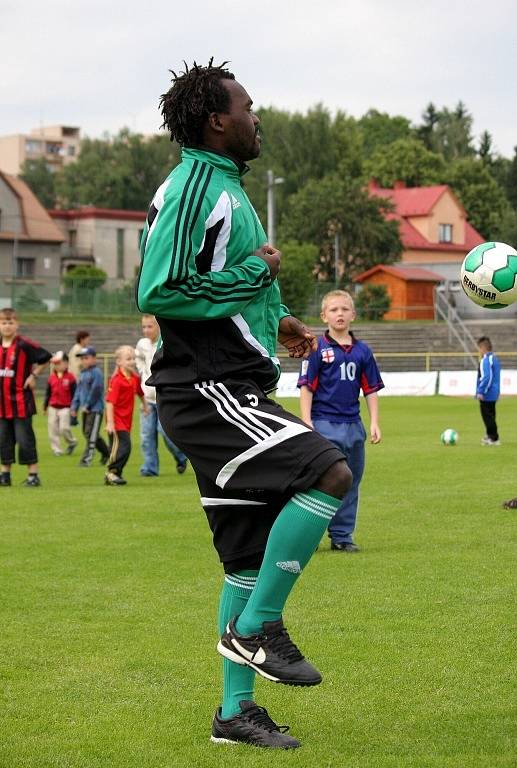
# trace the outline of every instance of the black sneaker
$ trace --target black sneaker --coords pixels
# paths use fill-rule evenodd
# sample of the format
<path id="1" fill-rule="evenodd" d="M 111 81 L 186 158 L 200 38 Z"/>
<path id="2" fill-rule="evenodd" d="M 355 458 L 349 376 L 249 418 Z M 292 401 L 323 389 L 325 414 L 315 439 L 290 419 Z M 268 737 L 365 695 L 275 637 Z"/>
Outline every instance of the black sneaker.
<path id="1" fill-rule="evenodd" d="M 22 486 L 29 487 L 37 487 L 41 486 L 41 482 L 38 476 L 36 475 L 30 475 L 24 482 L 23 480 Z"/>
<path id="2" fill-rule="evenodd" d="M 110 457 L 110 454 L 104 454 L 101 456 L 100 463 L 103 466 L 107 464 Z"/>
<path id="3" fill-rule="evenodd" d="M 177 473 L 179 474 L 183 474 L 186 470 L 187 466 L 187 462 L 183 462 L 185 463 L 178 463 L 176 467 Z"/>
<path id="4" fill-rule="evenodd" d="M 10 473 L 4 472 L 0 474 L 0 486 L 10 486 L 12 485 Z"/>
<path id="5" fill-rule="evenodd" d="M 289 685 L 302 686 L 310 686 L 319 684 L 322 680 L 321 674 L 307 661 L 296 646 L 291 640 L 283 624 L 282 619 L 263 623 L 263 632 L 255 635 L 242 636 L 235 629 L 236 617 L 230 621 L 217 646 L 218 652 L 222 655 L 238 664 L 250 666 L 260 675 L 269 680 Z"/>
<path id="6" fill-rule="evenodd" d="M 71 455 L 74 451 L 78 444 L 77 442 L 73 443 L 70 443 L 67 447 L 65 451 L 66 455 Z"/>
<path id="7" fill-rule="evenodd" d="M 216 711 L 212 725 L 211 741 L 217 743 L 226 743 L 230 744 L 243 743 L 261 747 L 284 749 L 290 749 L 300 747 L 300 741 L 286 734 L 289 726 L 278 726 L 269 716 L 265 708 L 256 705 L 253 701 L 244 700 L 239 702 L 242 713 L 224 721 L 220 716 L 221 708 Z"/>
<path id="8" fill-rule="evenodd" d="M 127 481 L 118 475 L 112 472 L 106 473 L 104 481 L 106 485 L 114 486 L 118 486 L 127 484 Z"/>
<path id="9" fill-rule="evenodd" d="M 331 541 L 331 550 L 339 551 L 344 552 L 351 553 L 355 553 L 360 551 L 360 549 L 355 543 L 351 542 L 337 542 Z"/>

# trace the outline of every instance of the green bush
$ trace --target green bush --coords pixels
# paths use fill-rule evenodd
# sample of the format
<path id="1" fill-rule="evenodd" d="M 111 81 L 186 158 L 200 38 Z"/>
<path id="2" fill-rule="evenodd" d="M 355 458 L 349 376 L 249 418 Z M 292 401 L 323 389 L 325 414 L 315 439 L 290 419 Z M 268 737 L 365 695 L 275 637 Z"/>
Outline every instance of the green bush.
<path id="1" fill-rule="evenodd" d="M 21 294 L 15 300 L 16 309 L 22 312 L 47 312 L 48 308 L 44 301 L 40 298 L 33 286 L 30 286 Z"/>
<path id="2" fill-rule="evenodd" d="M 355 301 L 356 309 L 358 315 L 361 319 L 377 321 L 382 319 L 385 314 L 390 308 L 391 302 L 386 286 L 381 284 L 377 285 L 370 285 L 366 284 L 361 290 Z"/>
<path id="3" fill-rule="evenodd" d="M 107 273 L 103 270 L 97 267 L 89 265 L 78 265 L 70 269 L 63 277 L 63 282 L 66 287 L 74 287 L 78 286 L 85 288 L 95 289 L 103 285 L 106 281 L 107 277 Z"/>

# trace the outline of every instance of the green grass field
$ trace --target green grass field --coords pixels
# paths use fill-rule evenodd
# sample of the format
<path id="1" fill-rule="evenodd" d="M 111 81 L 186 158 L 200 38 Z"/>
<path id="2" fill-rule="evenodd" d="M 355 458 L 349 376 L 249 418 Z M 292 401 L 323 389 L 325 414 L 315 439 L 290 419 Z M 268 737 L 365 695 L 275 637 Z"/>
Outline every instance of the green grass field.
<path id="1" fill-rule="evenodd" d="M 302 767 L 445 768 L 516 766 L 515 615 L 515 549 L 517 513 L 503 510 L 500 502 L 517 494 L 517 402 L 507 397 L 497 406 L 502 447 L 481 448 L 482 424 L 473 399 L 433 398 L 382 398 L 381 407 L 382 445 L 369 446 L 357 537 L 363 551 L 355 556 L 330 551 L 326 538 L 290 598 L 284 617 L 292 636 L 325 676 L 322 686 L 299 690 L 258 680 L 257 699 L 279 724 L 288 723 L 303 748 L 289 752 L 270 752 L 248 747 L 212 745 L 209 740 L 211 717 L 219 702 L 220 660 L 216 653 L 216 607 L 222 577 L 199 502 L 192 470 L 179 477 L 162 446 L 163 475 L 156 479 L 139 478 L 138 435 L 127 471 L 127 487 L 103 487 L 101 466 L 79 470 L 76 456 L 56 458 L 50 455 L 43 416 L 37 418 L 43 488 L 20 488 L 24 470 L 14 466 L 14 487 L 1 489 L 0 676 L 0 767 L 5 768 L 152 768 L 199 766 L 249 767 L 277 765 Z M 446 426 L 459 430 L 458 447 L 442 447 L 438 437 Z"/>

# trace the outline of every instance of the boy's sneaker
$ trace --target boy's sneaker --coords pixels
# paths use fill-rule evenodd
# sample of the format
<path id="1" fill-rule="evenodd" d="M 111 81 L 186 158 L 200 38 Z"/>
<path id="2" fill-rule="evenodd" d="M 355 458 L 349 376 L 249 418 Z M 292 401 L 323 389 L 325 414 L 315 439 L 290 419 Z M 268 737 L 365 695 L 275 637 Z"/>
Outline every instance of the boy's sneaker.
<path id="1" fill-rule="evenodd" d="M 78 466 L 83 468 L 87 468 L 91 466 L 91 460 L 85 460 L 81 459 L 79 462 Z"/>
<path id="2" fill-rule="evenodd" d="M 297 647 L 291 640 L 283 624 L 282 619 L 263 623 L 263 632 L 258 634 L 244 636 L 239 634 L 235 627 L 237 616 L 230 621 L 217 646 L 218 653 L 236 663 L 249 666 L 266 679 L 288 685 L 303 686 L 310 686 L 319 684 L 322 680 L 321 674 L 306 660 Z"/>
<path id="3" fill-rule="evenodd" d="M 187 462 L 182 462 L 184 463 L 178 463 L 176 467 L 177 473 L 179 474 L 183 474 L 186 470 L 187 466 Z"/>
<path id="4" fill-rule="evenodd" d="M 278 726 L 269 716 L 266 709 L 257 705 L 252 701 L 244 700 L 239 703 L 242 712 L 225 721 L 220 717 L 221 709 L 216 710 L 212 725 L 211 741 L 217 743 L 226 743 L 230 744 L 243 743 L 261 747 L 284 749 L 290 749 L 300 747 L 300 741 L 286 734 L 289 726 Z"/>
<path id="5" fill-rule="evenodd" d="M 5 486 L 5 487 L 13 485 L 12 484 L 11 477 L 10 473 L 4 472 L 0 474 L 0 486 Z"/>
<path id="6" fill-rule="evenodd" d="M 118 475 L 112 472 L 108 472 L 105 476 L 105 484 L 114 486 L 117 485 L 124 485 L 128 482 Z"/>
<path id="7" fill-rule="evenodd" d="M 103 466 L 107 464 L 110 457 L 110 454 L 104 454 L 101 456 L 100 463 Z"/>
<path id="8" fill-rule="evenodd" d="M 69 444 L 65 451 L 66 455 L 71 455 L 74 451 L 77 446 L 78 443 L 77 442 Z"/>
<path id="9" fill-rule="evenodd" d="M 54 450 L 53 453 L 54 456 L 61 456 L 63 455 L 63 451 L 59 450 Z"/>
<path id="10" fill-rule="evenodd" d="M 23 480 L 22 486 L 29 487 L 37 487 L 41 486 L 41 482 L 38 476 L 36 475 L 30 475 L 24 482 Z"/>
<path id="11" fill-rule="evenodd" d="M 360 551 L 360 549 L 355 543 L 351 541 L 347 542 L 337 542 L 331 541 L 331 550 L 339 551 L 344 552 L 351 553 L 355 553 Z"/>

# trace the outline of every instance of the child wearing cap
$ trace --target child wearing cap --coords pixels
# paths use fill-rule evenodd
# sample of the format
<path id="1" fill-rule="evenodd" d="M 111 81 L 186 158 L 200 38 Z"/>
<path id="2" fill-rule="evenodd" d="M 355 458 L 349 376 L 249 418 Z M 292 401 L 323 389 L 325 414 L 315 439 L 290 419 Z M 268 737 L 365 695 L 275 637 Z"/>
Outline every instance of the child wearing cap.
<path id="1" fill-rule="evenodd" d="M 141 399 L 144 413 L 148 413 L 148 406 L 140 382 L 140 378 L 135 371 L 135 351 L 133 347 L 126 345 L 118 347 L 115 353 L 117 368 L 110 380 L 106 397 L 106 428 L 109 435 L 111 452 L 107 472 L 105 476 L 105 484 L 114 486 L 127 484 L 122 475 L 123 470 L 129 458 L 131 450 L 131 441 L 130 436 L 134 406 L 135 395 Z"/>
<path id="2" fill-rule="evenodd" d="M 78 466 L 85 467 L 90 467 L 96 448 L 101 454 L 101 463 L 106 465 L 110 452 L 106 443 L 99 433 L 104 411 L 104 381 L 102 373 L 97 366 L 96 351 L 92 346 L 84 347 L 75 355 L 81 359 L 82 368 L 77 387 L 71 405 L 71 418 L 77 417 L 78 410 L 82 412 L 82 426 L 83 434 L 86 440 L 86 446 Z"/>
<path id="3" fill-rule="evenodd" d="M 51 359 L 53 369 L 48 378 L 43 410 L 47 413 L 48 433 L 52 451 L 55 456 L 63 456 L 61 441 L 62 437 L 67 445 L 65 452 L 68 455 L 72 454 L 78 442 L 74 437 L 70 428 L 70 408 L 77 384 L 75 377 L 68 370 L 68 355 L 59 350 Z"/>
<path id="4" fill-rule="evenodd" d="M 82 349 L 91 345 L 91 336 L 89 330 L 79 330 L 76 335 L 76 343 L 72 346 L 68 352 L 69 362 L 69 370 L 78 382 L 81 372 L 81 360 L 80 353 Z"/>

